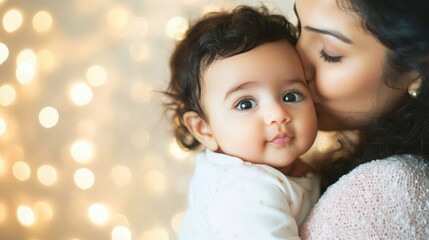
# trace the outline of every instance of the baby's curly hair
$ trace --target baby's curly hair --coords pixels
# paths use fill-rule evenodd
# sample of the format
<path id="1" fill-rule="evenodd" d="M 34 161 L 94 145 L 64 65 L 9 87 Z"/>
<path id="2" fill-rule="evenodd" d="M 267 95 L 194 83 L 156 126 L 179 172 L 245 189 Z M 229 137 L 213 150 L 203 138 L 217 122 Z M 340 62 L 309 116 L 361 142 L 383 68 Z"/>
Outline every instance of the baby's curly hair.
<path id="1" fill-rule="evenodd" d="M 201 145 L 188 130 L 184 123 L 183 117 L 186 112 L 193 111 L 204 119 L 206 119 L 201 103 L 202 89 L 203 83 L 201 79 L 203 72 L 216 60 L 226 58 L 249 51 L 265 43 L 285 40 L 295 46 L 297 39 L 297 29 L 283 15 L 275 14 L 270 14 L 266 7 L 253 8 L 248 6 L 239 6 L 230 11 L 222 11 L 209 13 L 205 15 L 191 26 L 186 33 L 184 39 L 178 43 L 170 59 L 171 78 L 167 89 L 164 93 L 168 99 L 164 103 L 167 113 L 171 113 L 171 118 L 174 128 L 174 134 L 179 145 L 186 150 L 195 150 Z"/>

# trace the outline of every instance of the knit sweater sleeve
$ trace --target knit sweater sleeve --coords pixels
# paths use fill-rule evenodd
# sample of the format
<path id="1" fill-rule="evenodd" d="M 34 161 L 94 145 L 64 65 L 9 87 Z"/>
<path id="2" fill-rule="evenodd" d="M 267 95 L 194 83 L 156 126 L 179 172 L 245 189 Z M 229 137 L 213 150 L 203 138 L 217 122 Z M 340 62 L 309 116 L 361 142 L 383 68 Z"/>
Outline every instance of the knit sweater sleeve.
<path id="1" fill-rule="evenodd" d="M 324 193 L 309 215 L 300 229 L 301 239 L 429 239 L 429 167 L 427 163 L 412 156 L 407 155 L 392 157 L 363 164 L 344 176 Z"/>

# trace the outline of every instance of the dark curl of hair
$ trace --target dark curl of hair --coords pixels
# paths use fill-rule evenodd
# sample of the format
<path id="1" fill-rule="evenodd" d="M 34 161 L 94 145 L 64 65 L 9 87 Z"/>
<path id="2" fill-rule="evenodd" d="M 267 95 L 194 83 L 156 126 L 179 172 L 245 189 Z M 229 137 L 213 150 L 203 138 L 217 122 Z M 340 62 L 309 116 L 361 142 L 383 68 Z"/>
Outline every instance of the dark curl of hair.
<path id="1" fill-rule="evenodd" d="M 369 127 L 362 133 L 359 145 L 355 148 L 351 159 L 342 163 L 343 167 L 330 169 L 330 184 L 337 180 L 340 176 L 360 164 L 376 159 L 381 159 L 389 156 L 407 154 L 413 154 L 429 162 L 429 11 L 429 0 L 337 0 L 338 4 L 346 9 L 350 9 L 360 17 L 364 28 L 381 42 L 388 50 L 384 72 L 384 82 L 393 87 L 398 86 L 399 81 L 406 81 L 404 74 L 414 71 L 418 73 L 422 83 L 416 98 L 408 96 L 391 111 L 378 119 L 374 119 Z"/>
<path id="2" fill-rule="evenodd" d="M 285 40 L 295 45 L 297 37 L 295 27 L 289 23 L 283 15 L 270 14 L 265 7 L 255 8 L 244 6 L 238 6 L 230 12 L 226 11 L 215 12 L 207 14 L 200 19 L 188 29 L 183 40 L 177 45 L 170 59 L 171 78 L 167 89 L 164 93 L 167 97 L 168 101 L 164 103 L 166 107 L 167 112 L 171 112 L 174 129 L 174 134 L 180 146 L 185 149 L 190 150 L 198 148 L 200 144 L 192 135 L 185 126 L 183 117 L 186 112 L 193 111 L 199 114 L 203 118 L 207 118 L 201 106 L 202 84 L 201 78 L 203 73 L 215 60 L 234 56 L 249 51 L 254 48 L 265 43 Z"/>

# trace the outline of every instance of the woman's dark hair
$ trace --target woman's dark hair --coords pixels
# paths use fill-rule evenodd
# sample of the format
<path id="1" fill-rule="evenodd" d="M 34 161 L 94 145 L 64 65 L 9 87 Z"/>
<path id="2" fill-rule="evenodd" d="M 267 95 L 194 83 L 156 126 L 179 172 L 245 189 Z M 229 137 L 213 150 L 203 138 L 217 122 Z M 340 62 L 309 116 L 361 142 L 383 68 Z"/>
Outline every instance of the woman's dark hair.
<path id="1" fill-rule="evenodd" d="M 279 41 L 287 41 L 294 45 L 297 39 L 295 27 L 282 15 L 270 14 L 264 6 L 257 9 L 246 6 L 239 6 L 229 12 L 225 11 L 216 12 L 207 14 L 197 21 L 186 33 L 183 40 L 177 45 L 171 57 L 170 62 L 171 77 L 169 85 L 167 89 L 164 93 L 168 99 L 165 105 L 167 112 L 171 112 L 174 129 L 174 134 L 180 146 L 185 149 L 190 150 L 198 148 L 200 144 L 192 135 L 188 130 L 184 124 L 183 117 L 186 112 L 193 111 L 199 114 L 202 118 L 206 118 L 201 105 L 201 100 L 203 83 L 201 79 L 203 72 L 216 60 L 229 57 L 249 51 L 256 47 L 265 43 Z"/>
<path id="2" fill-rule="evenodd" d="M 409 96 L 403 99 L 394 109 L 383 116 L 373 120 L 367 129 L 361 133 L 359 143 L 353 150 L 352 156 L 346 160 L 337 161 L 339 168 L 331 168 L 327 172 L 328 184 L 333 183 L 340 176 L 362 163 L 395 155 L 412 154 L 429 161 L 429 0 L 337 0 L 338 5 L 344 9 L 354 11 L 361 19 L 362 26 L 382 43 L 388 50 L 386 61 L 383 72 L 385 83 L 392 87 L 398 86 L 400 81 L 410 81 L 403 76 L 412 71 L 417 72 L 421 80 L 421 85 L 416 98 Z"/>

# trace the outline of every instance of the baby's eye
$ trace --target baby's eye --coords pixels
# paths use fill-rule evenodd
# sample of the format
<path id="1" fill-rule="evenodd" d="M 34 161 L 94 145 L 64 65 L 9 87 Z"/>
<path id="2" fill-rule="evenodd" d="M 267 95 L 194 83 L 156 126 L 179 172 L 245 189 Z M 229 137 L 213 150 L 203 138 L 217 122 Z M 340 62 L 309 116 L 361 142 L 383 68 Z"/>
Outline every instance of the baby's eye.
<path id="1" fill-rule="evenodd" d="M 241 100 L 237 103 L 235 108 L 241 110 L 247 110 L 252 108 L 256 106 L 257 104 L 254 100 L 250 99 L 244 99 L 242 100 Z"/>
<path id="2" fill-rule="evenodd" d="M 288 103 L 291 102 L 298 102 L 302 101 L 303 97 L 304 96 L 300 93 L 296 92 L 290 92 L 286 93 L 283 97 L 283 101 Z"/>

